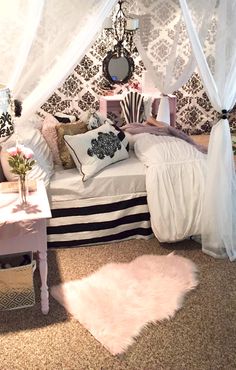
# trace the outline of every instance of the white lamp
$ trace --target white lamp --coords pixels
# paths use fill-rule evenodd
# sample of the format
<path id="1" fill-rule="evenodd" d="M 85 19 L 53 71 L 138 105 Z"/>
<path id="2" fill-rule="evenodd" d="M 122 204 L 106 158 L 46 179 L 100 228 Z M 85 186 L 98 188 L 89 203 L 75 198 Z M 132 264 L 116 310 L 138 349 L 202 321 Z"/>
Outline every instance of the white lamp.
<path id="1" fill-rule="evenodd" d="M 170 112 L 169 97 L 165 95 L 161 97 L 158 111 L 157 118 L 155 118 L 159 121 L 164 122 L 170 125 Z"/>
<path id="2" fill-rule="evenodd" d="M 10 136 L 14 133 L 14 128 L 12 116 L 12 107 L 11 100 L 10 89 L 5 86 L 0 84 L 0 143 L 4 141 Z"/>
<path id="3" fill-rule="evenodd" d="M 0 143 L 5 141 L 13 134 L 14 130 L 14 118 L 16 117 L 20 117 L 21 115 L 22 108 L 22 104 L 19 100 L 15 99 L 12 98 L 11 93 L 9 88 L 4 85 L 0 84 Z"/>

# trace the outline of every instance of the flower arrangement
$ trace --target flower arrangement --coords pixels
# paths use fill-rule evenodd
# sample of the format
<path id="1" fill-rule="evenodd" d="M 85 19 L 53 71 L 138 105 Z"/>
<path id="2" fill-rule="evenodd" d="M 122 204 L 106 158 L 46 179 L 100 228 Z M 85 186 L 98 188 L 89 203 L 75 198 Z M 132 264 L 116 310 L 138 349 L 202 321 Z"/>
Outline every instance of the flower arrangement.
<path id="1" fill-rule="evenodd" d="M 32 150 L 28 148 L 23 145 L 18 144 L 16 147 L 12 147 L 6 150 L 9 154 L 9 157 L 8 162 L 11 168 L 12 168 L 11 172 L 18 175 L 22 177 L 25 177 L 26 173 L 31 170 L 34 164 L 35 164 L 35 160 L 32 159 L 34 154 Z"/>
<path id="2" fill-rule="evenodd" d="M 14 147 L 12 147 L 6 150 L 9 154 L 8 162 L 11 168 L 11 172 L 19 176 L 19 190 L 21 197 L 21 201 L 22 203 L 26 203 L 27 191 L 26 176 L 27 172 L 31 170 L 36 161 L 32 159 L 34 154 L 32 150 L 28 148 L 23 145 L 18 144 Z"/>
<path id="3" fill-rule="evenodd" d="M 113 90 L 113 94 L 115 95 L 117 94 L 121 94 L 128 91 L 135 90 L 141 92 L 142 88 L 141 89 L 141 85 L 138 81 L 134 80 L 135 81 L 129 81 L 128 83 L 120 85 L 121 84 L 114 84 Z"/>

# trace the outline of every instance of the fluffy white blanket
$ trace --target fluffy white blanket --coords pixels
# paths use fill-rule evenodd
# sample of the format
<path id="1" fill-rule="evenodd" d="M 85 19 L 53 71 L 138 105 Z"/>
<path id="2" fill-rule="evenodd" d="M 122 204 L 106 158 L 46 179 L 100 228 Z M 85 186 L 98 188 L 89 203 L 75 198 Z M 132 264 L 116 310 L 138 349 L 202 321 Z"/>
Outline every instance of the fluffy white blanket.
<path id="1" fill-rule="evenodd" d="M 170 242 L 182 240 L 192 235 L 196 235 L 200 234 L 202 206 L 205 182 L 206 168 L 206 155 L 199 151 L 192 145 L 176 137 L 152 135 L 147 133 L 136 135 L 134 149 L 137 156 L 147 167 L 146 178 L 147 199 L 151 217 L 151 223 L 153 231 L 160 242 Z"/>

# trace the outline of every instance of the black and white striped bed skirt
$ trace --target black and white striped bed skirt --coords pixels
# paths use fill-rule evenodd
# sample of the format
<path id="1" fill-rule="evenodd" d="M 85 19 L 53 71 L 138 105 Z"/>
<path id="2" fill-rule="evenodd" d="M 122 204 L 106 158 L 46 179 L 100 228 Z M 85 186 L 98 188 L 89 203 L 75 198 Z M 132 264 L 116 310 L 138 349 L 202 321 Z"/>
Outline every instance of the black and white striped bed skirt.
<path id="1" fill-rule="evenodd" d="M 146 193 L 139 193 L 137 194 L 130 194 L 111 197 L 82 199 L 78 200 L 59 201 L 52 203 L 51 208 L 52 214 L 52 218 L 48 220 L 47 232 L 48 238 L 48 248 L 64 248 L 107 243 L 130 239 L 148 239 L 153 237 L 150 221 L 150 214 L 148 209 Z"/>

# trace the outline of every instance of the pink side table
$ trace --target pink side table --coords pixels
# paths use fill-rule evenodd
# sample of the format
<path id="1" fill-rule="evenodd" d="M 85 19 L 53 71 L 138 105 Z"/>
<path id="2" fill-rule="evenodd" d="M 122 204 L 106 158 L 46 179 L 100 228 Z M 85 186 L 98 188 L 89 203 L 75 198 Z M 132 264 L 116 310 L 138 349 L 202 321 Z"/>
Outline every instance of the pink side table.
<path id="1" fill-rule="evenodd" d="M 37 181 L 37 190 L 29 194 L 28 199 L 28 204 L 24 209 L 20 206 L 17 193 L 0 193 L 0 255 L 15 253 L 28 252 L 26 251 L 38 252 L 39 258 L 39 268 L 41 280 L 41 309 L 43 314 L 47 314 L 49 311 L 49 297 L 47 281 L 48 266 L 47 265 L 47 243 L 46 220 L 51 217 L 51 212 L 44 183 L 41 181 Z"/>
<path id="2" fill-rule="evenodd" d="M 100 107 L 99 109 L 101 114 L 107 117 L 108 113 L 112 113 L 113 114 L 117 117 L 118 121 L 119 122 L 120 122 L 122 110 L 121 111 L 120 101 L 125 97 L 121 94 L 118 95 L 106 96 L 101 96 L 100 99 Z M 176 96 L 172 95 L 168 95 L 169 99 L 170 113 L 170 125 L 174 127 L 175 126 L 176 118 Z M 143 95 L 154 98 L 153 99 L 152 107 L 152 111 L 153 115 L 156 115 L 158 111 L 159 106 L 161 97 L 157 94 L 143 94 Z"/>

